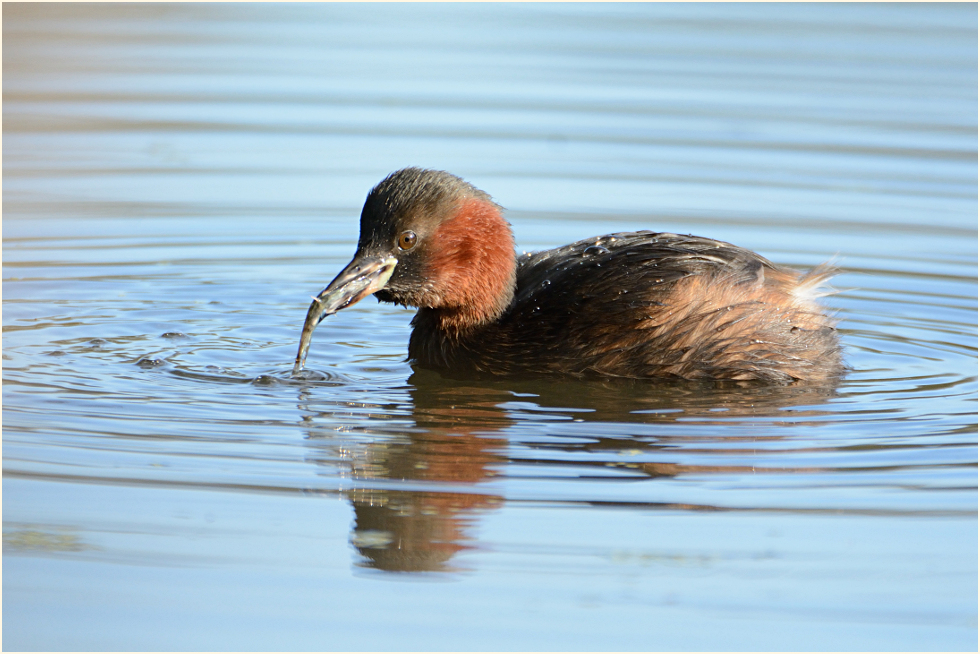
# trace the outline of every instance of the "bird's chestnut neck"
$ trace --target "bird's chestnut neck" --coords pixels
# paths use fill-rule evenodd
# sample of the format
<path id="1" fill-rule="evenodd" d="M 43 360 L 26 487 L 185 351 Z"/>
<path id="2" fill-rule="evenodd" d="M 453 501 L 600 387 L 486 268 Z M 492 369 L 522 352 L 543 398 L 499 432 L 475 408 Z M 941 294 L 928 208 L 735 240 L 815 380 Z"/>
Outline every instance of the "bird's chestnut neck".
<path id="1" fill-rule="evenodd" d="M 439 225 L 432 240 L 434 246 L 427 259 L 425 275 L 434 300 L 422 308 L 433 310 L 440 328 L 451 334 L 456 334 L 495 320 L 500 317 L 514 298 L 516 274 L 516 260 L 513 236 L 510 227 L 501 215 L 500 210 L 493 202 L 479 198 L 471 198 L 463 201 L 455 213 Z"/>

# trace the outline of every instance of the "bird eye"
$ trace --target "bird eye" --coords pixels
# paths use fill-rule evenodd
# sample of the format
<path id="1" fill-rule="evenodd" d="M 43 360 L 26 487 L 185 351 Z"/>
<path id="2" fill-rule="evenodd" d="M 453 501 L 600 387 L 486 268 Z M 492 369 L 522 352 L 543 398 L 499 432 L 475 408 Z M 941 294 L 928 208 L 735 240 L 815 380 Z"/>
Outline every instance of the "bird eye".
<path id="1" fill-rule="evenodd" d="M 410 250 L 417 244 L 417 235 L 411 231 L 405 231 L 398 237 L 398 245 L 401 250 Z"/>

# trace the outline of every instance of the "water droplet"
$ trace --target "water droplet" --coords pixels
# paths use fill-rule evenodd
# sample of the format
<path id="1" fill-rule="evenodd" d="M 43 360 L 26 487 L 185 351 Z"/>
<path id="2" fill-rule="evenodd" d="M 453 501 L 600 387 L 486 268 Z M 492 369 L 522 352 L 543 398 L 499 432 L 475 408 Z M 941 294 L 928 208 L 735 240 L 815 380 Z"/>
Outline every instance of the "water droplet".
<path id="1" fill-rule="evenodd" d="M 600 245 L 593 245 L 586 248 L 583 252 L 583 256 L 589 256 L 605 254 L 609 252 L 608 249 Z"/>

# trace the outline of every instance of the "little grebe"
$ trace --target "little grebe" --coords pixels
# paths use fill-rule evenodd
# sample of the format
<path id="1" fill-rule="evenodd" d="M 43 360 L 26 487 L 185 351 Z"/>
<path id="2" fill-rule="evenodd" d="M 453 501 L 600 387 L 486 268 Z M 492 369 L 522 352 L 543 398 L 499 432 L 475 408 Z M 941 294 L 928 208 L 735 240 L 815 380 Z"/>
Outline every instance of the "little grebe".
<path id="1" fill-rule="evenodd" d="M 842 373 L 841 348 L 834 323 L 815 302 L 820 288 L 835 272 L 824 265 L 804 274 L 777 266 L 749 250 L 706 238 L 648 231 L 615 234 L 587 239 L 552 250 L 516 256 L 511 228 L 489 195 L 447 172 L 409 168 L 392 173 L 369 193 L 361 215 L 358 248 L 352 261 L 314 300 L 306 318 L 294 372 L 301 371 L 314 328 L 325 318 L 373 293 L 382 301 L 418 307 L 408 348 L 409 359 L 425 367 L 498 374 L 560 374 L 578 376 L 780 381 L 829 379 Z"/>

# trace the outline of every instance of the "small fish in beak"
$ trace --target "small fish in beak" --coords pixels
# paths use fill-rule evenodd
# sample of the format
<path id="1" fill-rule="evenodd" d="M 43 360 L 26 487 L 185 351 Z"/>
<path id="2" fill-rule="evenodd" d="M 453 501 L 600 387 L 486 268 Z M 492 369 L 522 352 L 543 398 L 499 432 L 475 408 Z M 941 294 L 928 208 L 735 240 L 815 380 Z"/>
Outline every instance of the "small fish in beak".
<path id="1" fill-rule="evenodd" d="M 391 276 L 398 261 L 394 256 L 383 257 L 379 256 L 361 255 L 356 257 L 311 303 L 303 327 L 300 343 L 293 370 L 293 375 L 298 374 L 304 367 L 313 332 L 319 323 L 328 316 L 356 303 L 365 297 L 384 288 Z"/>

